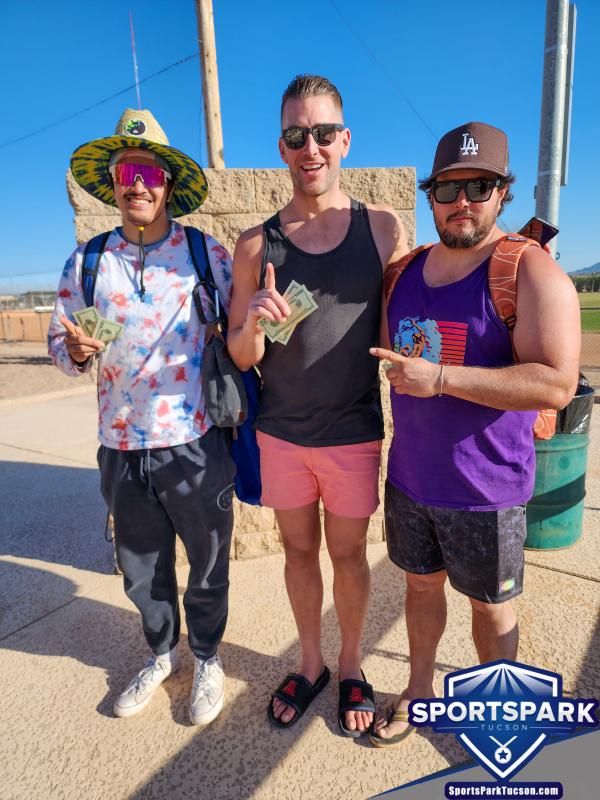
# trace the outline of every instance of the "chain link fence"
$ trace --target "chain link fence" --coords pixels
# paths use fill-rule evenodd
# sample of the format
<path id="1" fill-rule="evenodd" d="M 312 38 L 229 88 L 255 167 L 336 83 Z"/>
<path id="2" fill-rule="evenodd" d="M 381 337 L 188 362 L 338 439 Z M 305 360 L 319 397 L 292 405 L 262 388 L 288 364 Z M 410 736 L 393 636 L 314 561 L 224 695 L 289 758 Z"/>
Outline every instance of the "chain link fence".
<path id="1" fill-rule="evenodd" d="M 578 295 L 581 311 L 582 345 L 580 362 L 583 371 L 593 369 L 598 370 L 598 377 L 600 382 L 600 291 L 593 291 L 591 286 L 584 288 L 580 286 Z M 600 282 L 600 276 L 592 276 L 588 282 L 597 278 Z"/>

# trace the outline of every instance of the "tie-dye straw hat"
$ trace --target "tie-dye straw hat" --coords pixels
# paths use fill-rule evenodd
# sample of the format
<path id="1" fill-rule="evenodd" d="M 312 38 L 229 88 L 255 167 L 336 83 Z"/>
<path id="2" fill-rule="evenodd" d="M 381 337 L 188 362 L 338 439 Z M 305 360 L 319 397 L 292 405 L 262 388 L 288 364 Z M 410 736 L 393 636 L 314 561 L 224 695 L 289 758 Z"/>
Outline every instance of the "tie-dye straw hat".
<path id="1" fill-rule="evenodd" d="M 138 148 L 148 150 L 164 159 L 170 165 L 174 179 L 174 187 L 169 202 L 169 208 L 173 217 L 189 214 L 198 208 L 206 199 L 208 192 L 207 180 L 201 167 L 192 159 L 180 151 L 170 146 L 166 135 L 150 111 L 126 109 L 121 116 L 114 135 L 89 142 L 76 149 L 72 156 L 70 165 L 74 178 L 81 187 L 100 201 L 112 206 L 117 205 L 109 172 L 109 160 L 116 151 L 127 148 Z"/>

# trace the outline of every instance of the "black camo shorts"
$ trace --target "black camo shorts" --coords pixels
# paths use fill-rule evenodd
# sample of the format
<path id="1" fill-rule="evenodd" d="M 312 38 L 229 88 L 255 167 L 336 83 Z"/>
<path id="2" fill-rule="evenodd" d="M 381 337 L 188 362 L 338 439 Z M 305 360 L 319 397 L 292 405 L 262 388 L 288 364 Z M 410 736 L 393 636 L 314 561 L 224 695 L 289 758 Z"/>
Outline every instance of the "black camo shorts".
<path id="1" fill-rule="evenodd" d="M 425 574 L 446 570 L 451 584 L 460 593 L 487 603 L 501 603 L 522 593 L 524 565 L 524 543 L 526 535 L 526 506 L 520 505 L 496 511 L 475 511 L 427 506 L 414 502 L 387 480 L 385 490 L 385 520 L 388 554 L 393 563 L 410 573 Z"/>

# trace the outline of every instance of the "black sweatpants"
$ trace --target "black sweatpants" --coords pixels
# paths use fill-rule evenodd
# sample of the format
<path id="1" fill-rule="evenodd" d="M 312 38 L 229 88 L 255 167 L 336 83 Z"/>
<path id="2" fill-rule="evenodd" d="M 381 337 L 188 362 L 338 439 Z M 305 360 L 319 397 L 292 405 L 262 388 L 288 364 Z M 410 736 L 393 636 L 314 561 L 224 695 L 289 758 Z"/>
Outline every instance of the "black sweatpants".
<path id="1" fill-rule="evenodd" d="M 126 594 L 141 612 L 145 636 L 152 651 L 157 655 L 166 654 L 177 642 L 181 631 L 175 565 L 176 531 L 184 543 L 191 568 L 184 603 L 190 648 L 195 655 L 204 658 L 213 656 L 224 634 L 228 608 L 228 568 L 233 519 L 232 505 L 235 469 L 230 453 L 230 431 L 213 427 L 203 437 L 179 446 L 145 450 L 123 451 L 101 446 L 98 453 L 102 493 L 114 519 L 117 562 L 123 573 Z"/>

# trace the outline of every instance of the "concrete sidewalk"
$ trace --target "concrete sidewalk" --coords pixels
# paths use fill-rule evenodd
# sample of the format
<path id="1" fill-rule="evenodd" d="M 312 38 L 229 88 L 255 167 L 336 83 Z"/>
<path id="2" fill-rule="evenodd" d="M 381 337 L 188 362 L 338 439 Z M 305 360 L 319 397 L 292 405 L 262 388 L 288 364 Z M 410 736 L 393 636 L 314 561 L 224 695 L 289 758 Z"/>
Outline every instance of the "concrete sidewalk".
<path id="1" fill-rule="evenodd" d="M 113 698 L 147 658 L 138 616 L 122 591 L 122 578 L 112 575 L 112 547 L 103 538 L 106 512 L 99 494 L 95 457 L 95 396 L 91 390 L 21 402 L 0 402 L 0 450 L 4 524 L 0 562 L 0 670 L 4 679 L 0 711 L 4 732 L 0 745 L 2 800 L 201 798 L 284 798 L 361 799 L 467 759 L 453 737 L 418 732 L 401 748 L 381 751 L 336 735 L 337 675 L 294 729 L 274 732 L 264 714 L 269 695 L 287 671 L 295 669 L 298 650 L 296 633 L 283 582 L 283 558 L 279 555 L 231 563 L 230 619 L 221 651 L 227 673 L 225 710 L 206 730 L 191 727 L 186 708 L 193 664 L 183 637 L 184 668 L 161 688 L 151 706 L 137 717 L 123 720 L 112 717 Z M 566 694 L 600 696 L 600 408 L 597 404 L 588 471 L 584 537 L 565 551 L 527 553 L 526 590 L 517 603 L 523 637 L 519 660 L 562 673 Z M 372 597 L 365 643 L 364 668 L 381 704 L 406 682 L 408 649 L 403 617 L 404 587 L 400 572 L 388 561 L 383 543 L 368 547 L 372 573 Z M 469 602 L 449 589 L 449 622 L 438 655 L 437 689 L 441 692 L 444 673 L 475 664 L 476 658 L 470 639 Z M 322 620 L 327 662 L 334 671 L 338 640 L 328 557 L 322 554 L 326 601 Z M 185 568 L 180 569 L 181 586 L 185 585 Z"/>

